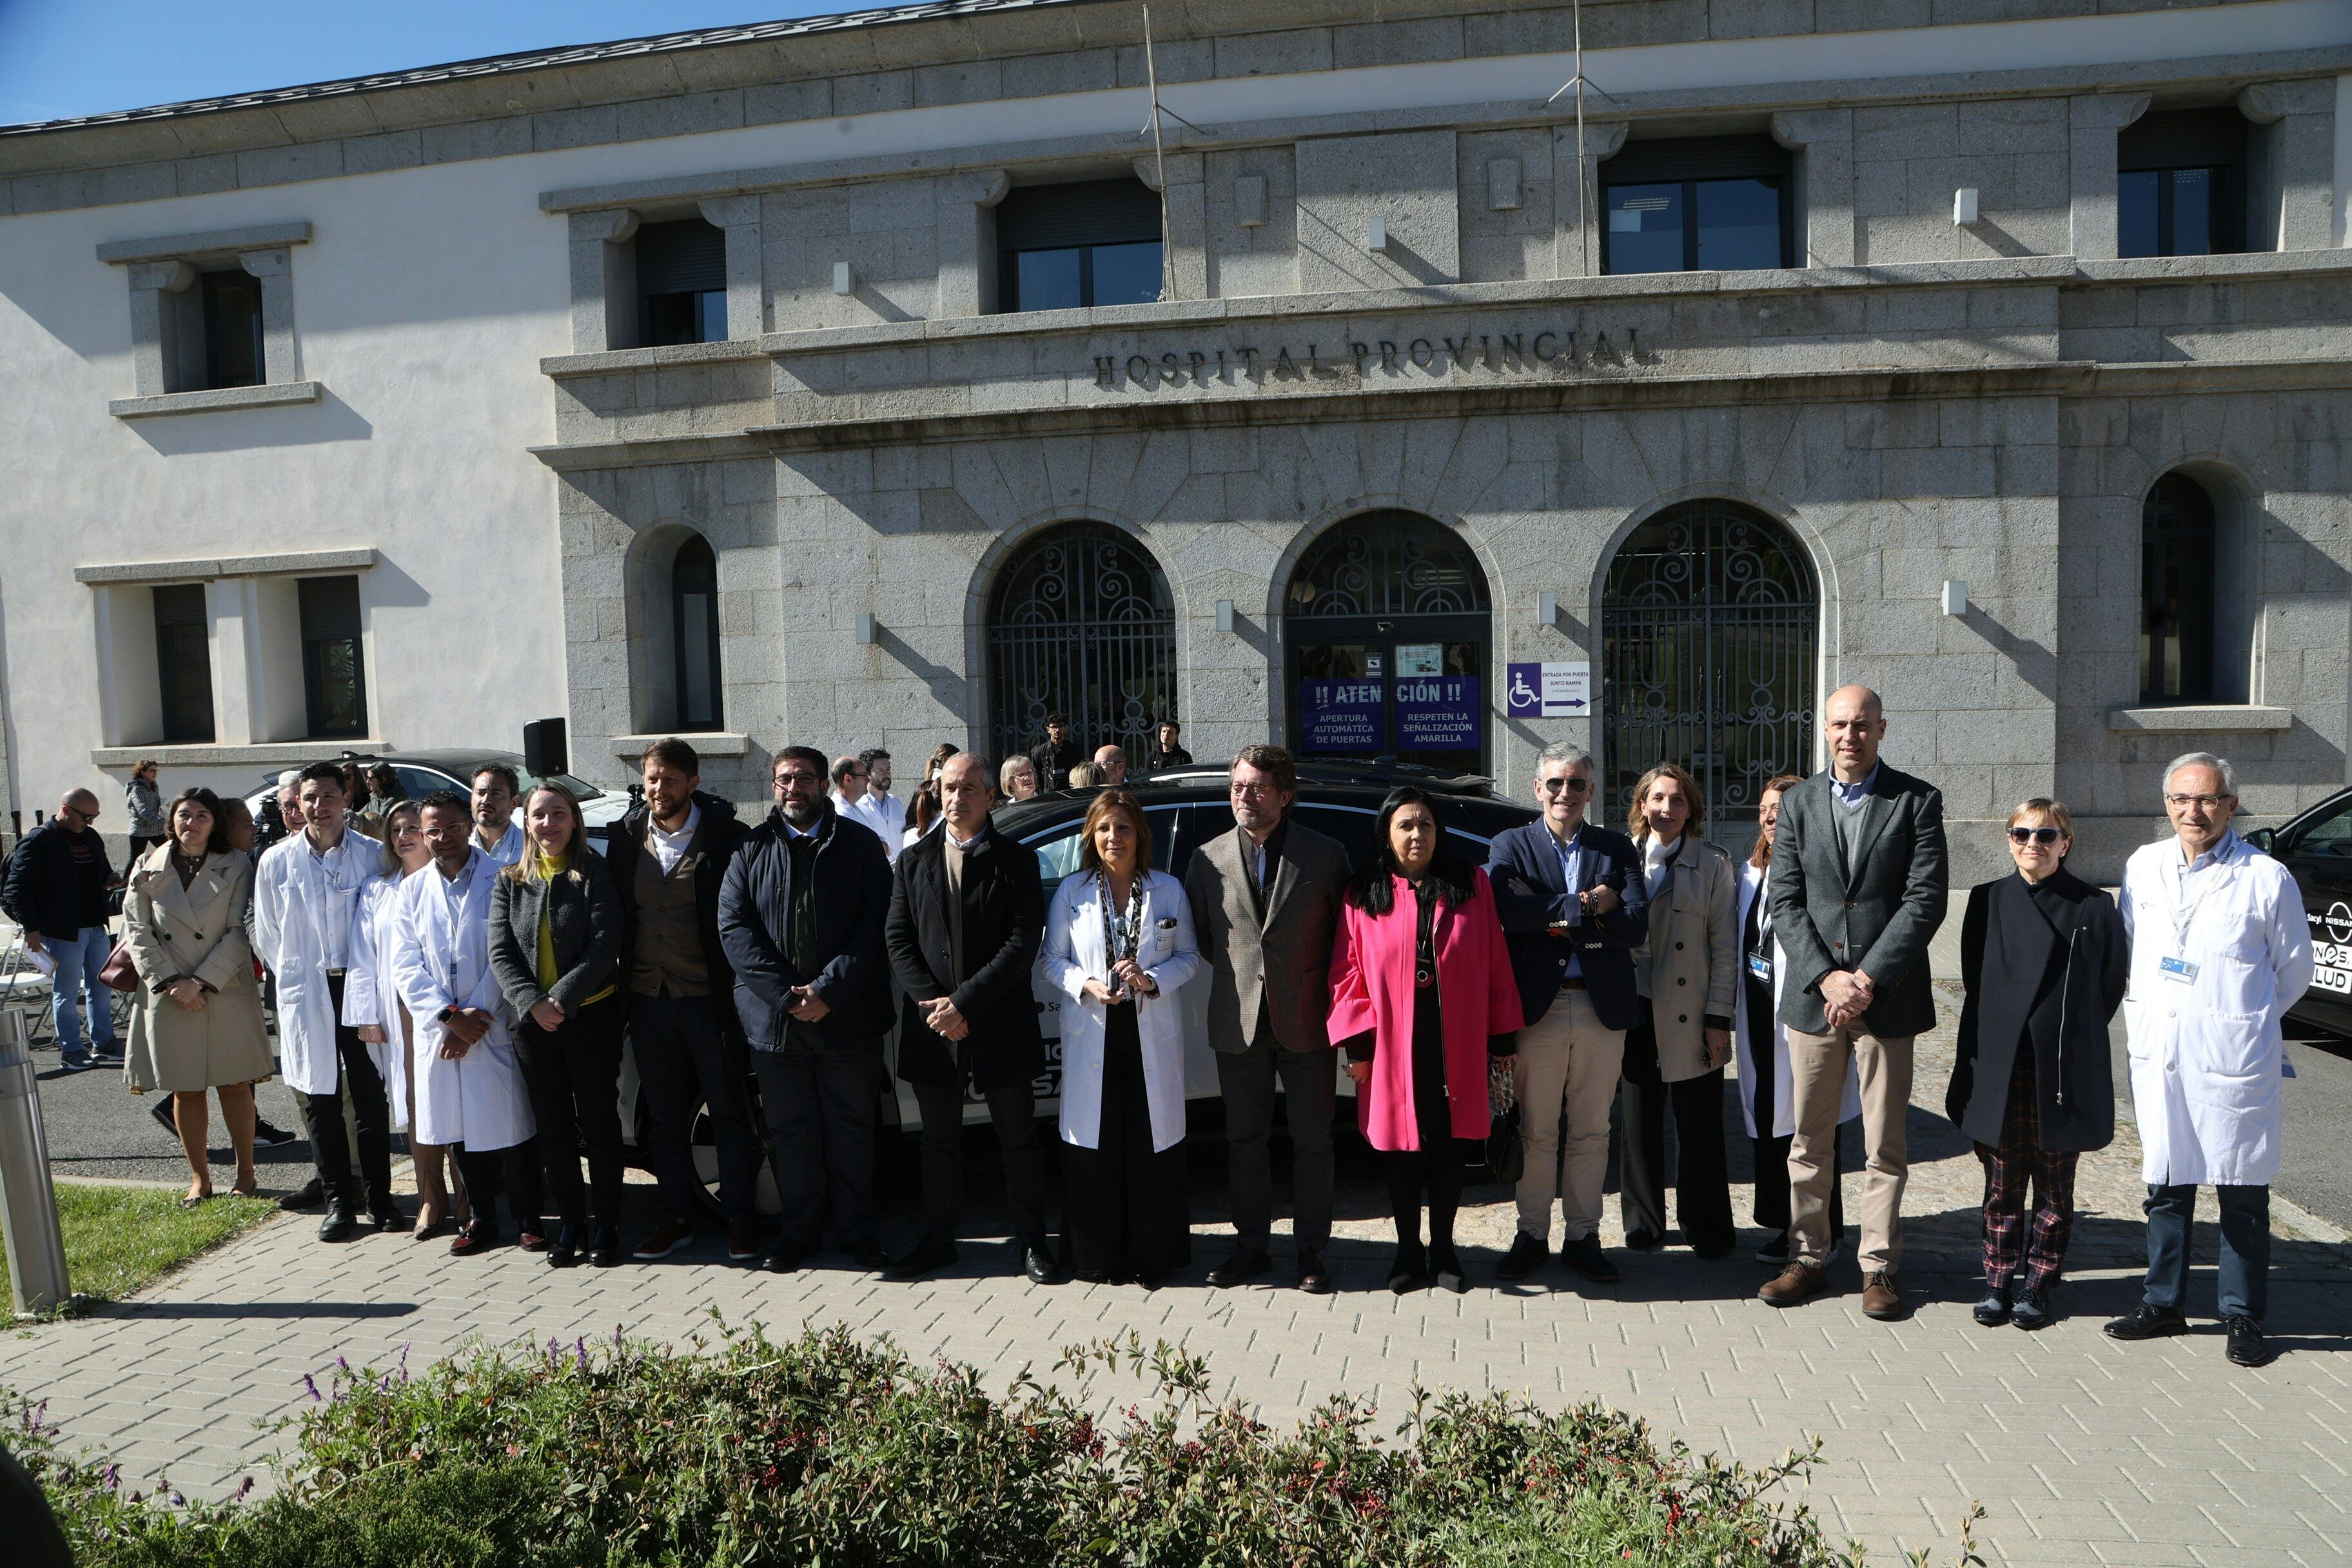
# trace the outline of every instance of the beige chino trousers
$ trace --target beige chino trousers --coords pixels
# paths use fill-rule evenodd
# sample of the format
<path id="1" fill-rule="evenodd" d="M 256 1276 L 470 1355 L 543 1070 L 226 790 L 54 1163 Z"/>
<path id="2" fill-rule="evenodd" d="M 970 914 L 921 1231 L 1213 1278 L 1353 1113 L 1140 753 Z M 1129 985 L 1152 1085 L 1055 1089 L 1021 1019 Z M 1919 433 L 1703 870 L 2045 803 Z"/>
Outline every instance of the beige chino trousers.
<path id="1" fill-rule="evenodd" d="M 1624 1033 L 1602 1026 L 1587 993 L 1580 989 L 1560 992 L 1540 1019 L 1519 1031 L 1513 1074 L 1520 1106 L 1525 1169 L 1517 1188 L 1519 1231 L 1548 1242 L 1553 1201 L 1561 1200 L 1565 1240 L 1573 1242 L 1597 1234 L 1602 1213 L 1610 1135 L 1610 1115 L 1622 1063 Z M 1564 1151 L 1559 1128 L 1564 1109 L 1568 1126 Z"/>
<path id="2" fill-rule="evenodd" d="M 1865 1146 L 1865 1172 L 1858 1213 L 1861 1236 L 1858 1260 L 1864 1275 L 1898 1268 L 1901 1253 L 1900 1208 L 1907 1176 L 1906 1121 L 1913 1080 L 1914 1037 L 1879 1037 L 1849 1026 L 1821 1036 L 1788 1030 L 1795 1127 L 1788 1159 L 1797 1259 L 1818 1268 L 1825 1266 L 1829 1247 L 1828 1203 L 1836 1174 L 1836 1134 L 1848 1071 L 1857 1073 Z"/>

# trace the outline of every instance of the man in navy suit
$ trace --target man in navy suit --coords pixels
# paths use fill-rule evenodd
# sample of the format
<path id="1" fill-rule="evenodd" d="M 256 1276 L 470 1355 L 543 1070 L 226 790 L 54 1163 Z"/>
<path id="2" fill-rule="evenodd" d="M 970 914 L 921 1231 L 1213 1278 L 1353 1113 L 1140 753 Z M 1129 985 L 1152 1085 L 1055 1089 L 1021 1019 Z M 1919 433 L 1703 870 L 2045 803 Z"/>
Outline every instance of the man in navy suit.
<path id="1" fill-rule="evenodd" d="M 1612 1282 L 1621 1276 L 1599 1242 L 1612 1104 L 1622 1065 L 1624 1034 L 1643 1007 L 1631 955 L 1647 936 L 1647 892 L 1638 851 L 1628 837 L 1584 820 L 1596 788 L 1593 759 L 1577 745 L 1561 741 L 1540 752 L 1533 790 L 1543 819 L 1502 834 L 1493 841 L 1487 868 L 1521 995 L 1524 1019 L 1514 1071 L 1521 1112 L 1525 1170 L 1517 1186 L 1518 1234 L 1496 1274 L 1503 1279 L 1524 1279 L 1548 1255 L 1551 1208 L 1556 1196 L 1564 1209 L 1563 1260 L 1591 1281 Z M 1559 1127 L 1566 1117 L 1565 1159 Z"/>

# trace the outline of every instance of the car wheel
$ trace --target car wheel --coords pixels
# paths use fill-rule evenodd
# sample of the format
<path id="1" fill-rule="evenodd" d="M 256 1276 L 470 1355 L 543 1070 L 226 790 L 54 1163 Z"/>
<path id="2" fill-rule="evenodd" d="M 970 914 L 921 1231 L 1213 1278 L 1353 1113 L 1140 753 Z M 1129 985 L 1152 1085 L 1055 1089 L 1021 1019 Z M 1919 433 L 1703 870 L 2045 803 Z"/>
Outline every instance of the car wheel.
<path id="1" fill-rule="evenodd" d="M 698 1099 L 691 1115 L 689 1146 L 699 1199 L 707 1214 L 715 1218 L 722 1215 L 719 1184 L 719 1163 L 714 1122 L 705 1100 Z M 752 1102 L 752 1121 L 758 1155 L 754 1205 L 760 1216 L 772 1219 L 782 1210 L 756 1099 Z"/>

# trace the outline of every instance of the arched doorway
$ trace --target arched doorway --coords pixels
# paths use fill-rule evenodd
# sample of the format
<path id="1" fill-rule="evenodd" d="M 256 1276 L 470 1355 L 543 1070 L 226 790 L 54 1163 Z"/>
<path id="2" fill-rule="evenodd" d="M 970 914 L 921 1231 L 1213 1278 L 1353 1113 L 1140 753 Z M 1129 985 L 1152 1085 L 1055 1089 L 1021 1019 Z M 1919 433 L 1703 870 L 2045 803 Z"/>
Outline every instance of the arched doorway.
<path id="1" fill-rule="evenodd" d="M 1124 531 L 1098 521 L 1055 526 L 1019 547 L 1000 573 L 991 597 L 986 630 L 992 754 L 1000 757 L 1040 744 L 1047 713 L 1066 715 L 1075 737 L 1088 749 L 1118 743 L 1138 761 L 1157 720 L 1178 715 L 1173 603 L 1165 577 L 1149 552 Z"/>
<path id="2" fill-rule="evenodd" d="M 1487 726 L 1483 680 L 1492 647 L 1486 578 L 1467 543 L 1444 525 L 1417 513 L 1391 510 L 1363 513 L 1335 525 L 1310 543 L 1294 569 L 1284 602 L 1292 750 L 1301 757 L 1393 757 L 1450 773 L 1486 772 Z"/>
<path id="3" fill-rule="evenodd" d="M 1730 501 L 1710 500 L 1677 504 L 1640 525 L 1619 549 L 1610 567 L 1602 605 L 1604 820 L 1621 821 L 1641 773 L 1661 760 L 1689 766 L 1705 790 L 1711 837 L 1729 846 L 1748 841 L 1761 785 L 1777 773 L 1810 772 L 1819 605 L 1813 576 L 1797 544 L 1781 526 L 1762 513 Z"/>

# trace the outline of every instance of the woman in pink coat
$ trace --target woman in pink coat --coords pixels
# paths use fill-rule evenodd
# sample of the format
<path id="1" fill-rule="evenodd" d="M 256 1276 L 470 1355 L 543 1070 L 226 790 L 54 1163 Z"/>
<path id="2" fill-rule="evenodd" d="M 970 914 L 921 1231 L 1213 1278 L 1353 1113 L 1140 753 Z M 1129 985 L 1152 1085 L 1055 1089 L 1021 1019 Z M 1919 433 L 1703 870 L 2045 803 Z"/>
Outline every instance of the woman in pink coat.
<path id="1" fill-rule="evenodd" d="M 1465 1141 L 1483 1140 L 1489 1132 L 1489 1058 L 1512 1056 L 1524 1018 L 1486 873 L 1451 849 L 1430 796 L 1408 785 L 1391 792 L 1379 816 L 1371 855 L 1348 891 L 1332 960 L 1329 1037 L 1348 1052 L 1348 1072 L 1356 1084 L 1360 1124 L 1388 1174 L 1399 1247 L 1388 1284 L 1399 1295 L 1435 1282 L 1459 1294 L 1467 1284 L 1452 1237 L 1466 1165 Z M 1420 1215 L 1424 1186 L 1431 1217 L 1428 1248 L 1420 1240 Z"/>

